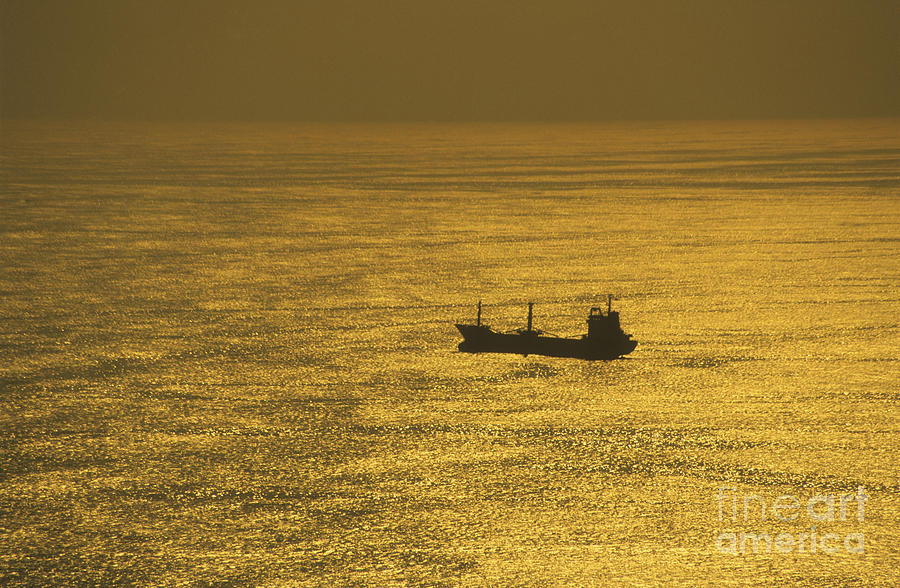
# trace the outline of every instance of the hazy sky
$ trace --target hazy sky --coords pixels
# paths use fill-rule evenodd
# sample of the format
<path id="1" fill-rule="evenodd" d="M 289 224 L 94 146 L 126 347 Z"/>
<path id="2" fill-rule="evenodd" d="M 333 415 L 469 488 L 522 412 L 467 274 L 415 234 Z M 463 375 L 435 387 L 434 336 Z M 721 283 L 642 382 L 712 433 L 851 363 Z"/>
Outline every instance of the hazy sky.
<path id="1" fill-rule="evenodd" d="M 273 0 L 1 0 L 2 117 L 296 120 L 604 120 L 613 119 L 898 116 L 900 107 L 900 2 L 893 0 Z"/>

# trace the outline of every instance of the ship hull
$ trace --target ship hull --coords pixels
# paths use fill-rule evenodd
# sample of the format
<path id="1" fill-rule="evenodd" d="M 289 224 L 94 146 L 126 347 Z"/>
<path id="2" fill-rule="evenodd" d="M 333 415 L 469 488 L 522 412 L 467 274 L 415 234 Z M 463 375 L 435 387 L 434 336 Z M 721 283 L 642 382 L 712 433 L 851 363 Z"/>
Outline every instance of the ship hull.
<path id="1" fill-rule="evenodd" d="M 464 339 L 458 346 L 459 351 L 473 353 L 510 353 L 524 355 L 536 355 L 575 358 L 587 360 L 609 360 L 626 355 L 636 348 L 637 342 L 629 338 L 600 339 L 586 336 L 579 338 L 566 338 L 542 336 L 535 331 L 519 333 L 498 333 L 485 326 L 456 324 Z"/>

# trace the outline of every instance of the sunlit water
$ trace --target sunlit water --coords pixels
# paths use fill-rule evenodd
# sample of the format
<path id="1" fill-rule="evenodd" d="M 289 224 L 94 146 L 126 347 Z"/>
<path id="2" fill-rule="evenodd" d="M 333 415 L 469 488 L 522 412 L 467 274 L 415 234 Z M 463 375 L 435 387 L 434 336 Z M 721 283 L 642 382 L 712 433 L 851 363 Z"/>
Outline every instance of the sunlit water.
<path id="1" fill-rule="evenodd" d="M 900 348 L 900 122 L 873 121 L 514 126 L 286 126 L 4 124 L 0 307 L 2 414 L 0 572 L 6 581 L 41 583 L 423 584 L 434 585 L 783 584 L 891 584 L 900 581 L 898 382 Z M 524 326 L 527 301 L 535 301 L 535 326 L 565 336 L 584 332 L 589 307 L 604 304 L 608 292 L 639 347 L 628 358 L 610 362 L 458 353 L 454 322 L 474 319 L 476 302 L 485 301 L 485 321 L 502 330 Z M 726 532 L 810 533 L 813 526 L 838 552 L 723 553 L 718 538 Z M 793 495 L 803 503 L 795 521 L 761 520 L 758 510 L 731 520 L 731 499 Z M 814 522 L 804 508 L 813 495 L 856 493 L 862 485 L 868 497 L 862 522 L 853 501 L 844 520 Z M 864 553 L 849 552 L 845 538 L 862 533 Z"/>

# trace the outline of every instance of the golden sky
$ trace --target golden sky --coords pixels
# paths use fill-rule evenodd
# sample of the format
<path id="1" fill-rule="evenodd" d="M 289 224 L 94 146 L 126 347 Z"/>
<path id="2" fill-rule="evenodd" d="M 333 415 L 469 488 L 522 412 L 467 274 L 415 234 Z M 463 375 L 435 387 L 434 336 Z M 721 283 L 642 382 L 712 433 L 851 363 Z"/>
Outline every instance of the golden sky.
<path id="1" fill-rule="evenodd" d="M 900 2 L 894 0 L 247 0 L 2 0 L 0 115 L 8 119 L 31 117 L 205 120 L 586 120 L 897 116 L 900 112 Z"/>

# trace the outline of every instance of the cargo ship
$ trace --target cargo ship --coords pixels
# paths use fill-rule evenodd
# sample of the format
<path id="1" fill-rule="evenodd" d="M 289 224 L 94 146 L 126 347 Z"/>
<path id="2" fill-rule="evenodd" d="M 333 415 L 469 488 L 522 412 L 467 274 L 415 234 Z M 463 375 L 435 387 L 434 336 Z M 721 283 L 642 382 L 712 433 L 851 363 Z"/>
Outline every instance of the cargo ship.
<path id="1" fill-rule="evenodd" d="M 459 351 L 471 353 L 509 353 L 513 354 L 576 358 L 586 360 L 609 360 L 629 354 L 637 347 L 637 341 L 623 331 L 620 325 L 619 313 L 611 308 L 612 297 L 610 294 L 605 314 L 601 306 L 591 308 L 587 320 L 588 330 L 586 334 L 569 337 L 561 337 L 532 328 L 534 303 L 528 302 L 527 328 L 504 332 L 497 332 L 481 321 L 482 305 L 478 303 L 476 324 L 455 324 L 464 339 L 458 346 Z"/>

